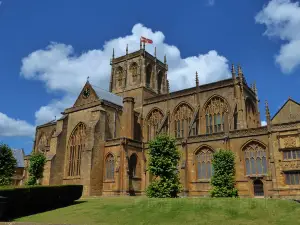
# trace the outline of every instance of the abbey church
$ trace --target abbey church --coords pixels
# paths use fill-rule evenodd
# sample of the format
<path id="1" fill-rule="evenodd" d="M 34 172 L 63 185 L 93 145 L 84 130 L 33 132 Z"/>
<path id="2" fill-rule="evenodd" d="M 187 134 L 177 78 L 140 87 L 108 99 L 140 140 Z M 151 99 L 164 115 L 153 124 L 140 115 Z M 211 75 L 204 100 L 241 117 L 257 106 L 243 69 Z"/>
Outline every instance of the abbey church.
<path id="1" fill-rule="evenodd" d="M 33 151 L 45 153 L 47 159 L 42 184 L 47 185 L 72 184 L 83 184 L 85 196 L 133 195 L 143 195 L 152 178 L 147 169 L 147 157 L 148 141 L 163 133 L 176 138 L 176 144 L 182 155 L 178 169 L 183 187 L 182 196 L 209 196 L 210 182 L 213 171 L 211 162 L 213 153 L 219 149 L 229 149 L 235 153 L 236 165 L 236 186 L 241 197 L 294 197 L 300 193 L 300 105 L 290 98 L 272 118 L 266 101 L 265 112 L 259 112 L 257 90 L 255 85 L 248 85 L 241 67 L 232 67 L 232 74 L 231 78 L 212 83 L 201 85 L 196 74 L 194 87 L 171 93 L 167 76 L 168 67 L 166 58 L 162 61 L 147 52 L 142 45 L 139 50 L 119 57 L 112 56 L 109 92 L 102 90 L 97 83 L 86 82 L 73 106 L 64 110 L 61 118 L 37 127 Z M 261 126 L 260 113 L 265 113 L 267 126 Z"/>

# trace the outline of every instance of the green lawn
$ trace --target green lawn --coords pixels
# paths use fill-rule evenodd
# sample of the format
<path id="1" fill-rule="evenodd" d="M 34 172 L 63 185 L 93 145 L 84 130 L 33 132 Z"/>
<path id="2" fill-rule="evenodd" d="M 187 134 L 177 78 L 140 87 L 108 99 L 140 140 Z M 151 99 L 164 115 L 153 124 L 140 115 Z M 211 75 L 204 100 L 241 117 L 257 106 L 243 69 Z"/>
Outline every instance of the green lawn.
<path id="1" fill-rule="evenodd" d="M 144 197 L 104 197 L 106 198 L 89 199 L 85 200 L 81 203 L 67 207 L 18 219 L 15 221 L 30 222 L 61 223 L 74 224 L 150 224 L 152 225 L 161 224 L 167 225 L 170 224 L 190 224 L 188 225 L 197 224 L 240 225 L 248 224 L 262 225 L 269 224 L 300 224 L 300 204 L 289 200 L 245 199 L 221 199 L 199 198 L 161 199 L 148 199 Z"/>

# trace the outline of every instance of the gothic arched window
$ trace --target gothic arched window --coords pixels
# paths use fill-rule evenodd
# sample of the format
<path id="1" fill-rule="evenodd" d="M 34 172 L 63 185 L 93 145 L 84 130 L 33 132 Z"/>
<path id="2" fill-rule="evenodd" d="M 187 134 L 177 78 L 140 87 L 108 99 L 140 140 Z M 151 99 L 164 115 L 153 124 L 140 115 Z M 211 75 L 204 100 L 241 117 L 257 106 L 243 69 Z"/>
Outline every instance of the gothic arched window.
<path id="1" fill-rule="evenodd" d="M 86 127 L 83 123 L 79 123 L 74 130 L 71 135 L 69 139 L 68 146 L 68 160 L 67 175 L 70 176 L 80 176 L 81 156 L 83 150 L 85 146 L 86 138 Z"/>
<path id="2" fill-rule="evenodd" d="M 185 103 L 181 103 L 175 110 L 173 117 L 173 119 L 175 126 L 175 130 L 174 128 L 176 138 L 184 137 L 185 133 L 185 130 L 188 130 L 193 116 L 193 111 L 191 107 L 187 104 Z"/>
<path id="3" fill-rule="evenodd" d="M 130 66 L 129 71 L 130 69 L 130 73 L 132 77 L 132 81 L 135 82 L 136 82 L 137 78 L 138 70 L 138 66 L 136 62 L 133 62 Z"/>
<path id="4" fill-rule="evenodd" d="M 152 75 L 152 67 L 150 63 L 146 68 L 146 85 L 149 89 L 151 85 Z"/>
<path id="5" fill-rule="evenodd" d="M 114 162 L 115 164 L 114 156 L 112 154 L 108 154 L 105 161 L 105 179 L 108 180 L 114 180 Z"/>
<path id="6" fill-rule="evenodd" d="M 162 90 L 161 91 L 162 87 L 163 76 L 163 72 L 161 70 L 158 74 L 158 79 L 157 80 L 158 84 L 157 82 L 158 86 L 157 85 L 158 88 L 158 93 L 160 94 Z"/>
<path id="7" fill-rule="evenodd" d="M 266 152 L 266 148 L 261 144 L 257 142 L 253 141 L 246 145 L 243 149 L 245 161 L 246 175 L 254 176 L 267 174 L 267 169 Z"/>
<path id="8" fill-rule="evenodd" d="M 46 151 L 46 147 L 48 146 L 47 139 L 46 135 L 43 133 L 40 138 L 38 144 L 38 151 L 42 153 L 45 153 Z"/>
<path id="9" fill-rule="evenodd" d="M 162 112 L 158 109 L 154 108 L 148 115 L 147 120 L 147 125 L 148 141 L 152 140 L 157 134 L 157 133 L 159 126 L 161 123 L 164 116 Z"/>
<path id="10" fill-rule="evenodd" d="M 224 131 L 224 119 L 225 113 L 229 112 L 228 111 L 228 107 L 223 98 L 216 96 L 209 100 L 209 101 L 206 105 L 205 110 L 206 130 L 207 135 L 208 134 L 215 133 Z"/>
<path id="11" fill-rule="evenodd" d="M 119 66 L 116 70 L 116 76 L 117 82 L 116 82 L 119 87 L 122 87 L 123 81 L 123 68 Z"/>
<path id="12" fill-rule="evenodd" d="M 248 99 L 246 101 L 246 115 L 248 128 L 252 128 L 255 127 L 256 122 L 255 111 L 256 113 L 255 107 L 252 101 Z"/>
<path id="13" fill-rule="evenodd" d="M 196 154 L 196 163 L 197 179 L 211 179 L 211 177 L 213 174 L 212 160 L 213 152 L 211 149 L 204 147 L 205 148 L 201 148 Z"/>
<path id="14" fill-rule="evenodd" d="M 129 161 L 129 176 L 132 177 L 137 177 L 139 175 L 138 160 L 137 155 L 134 153 L 130 156 Z"/>

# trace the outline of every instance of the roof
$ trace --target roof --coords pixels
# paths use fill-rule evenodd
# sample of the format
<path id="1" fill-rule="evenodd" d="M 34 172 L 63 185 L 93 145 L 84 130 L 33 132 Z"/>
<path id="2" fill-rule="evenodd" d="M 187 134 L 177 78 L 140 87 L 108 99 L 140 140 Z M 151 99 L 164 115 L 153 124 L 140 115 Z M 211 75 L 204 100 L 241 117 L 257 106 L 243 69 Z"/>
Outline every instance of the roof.
<path id="1" fill-rule="evenodd" d="M 13 155 L 14 157 L 17 161 L 17 166 L 18 168 L 22 168 L 26 167 L 24 165 L 24 153 L 23 149 L 12 149 Z"/>
<path id="2" fill-rule="evenodd" d="M 271 119 L 272 121 L 274 119 L 285 106 L 287 103 L 291 101 L 291 102 L 295 103 L 295 104 L 300 106 L 300 104 L 294 100 L 289 97 L 288 101 L 287 99 L 286 101 L 275 114 Z"/>
<path id="3" fill-rule="evenodd" d="M 91 85 L 94 90 L 96 93 L 98 97 L 99 98 L 108 102 L 110 102 L 114 104 L 119 106 L 123 106 L 123 98 L 110 92 L 109 92 L 98 87 L 93 85 Z"/>
<path id="4" fill-rule="evenodd" d="M 56 124 L 56 120 L 51 120 L 53 121 L 50 121 L 46 123 L 42 124 L 36 127 L 42 127 L 54 125 Z"/>

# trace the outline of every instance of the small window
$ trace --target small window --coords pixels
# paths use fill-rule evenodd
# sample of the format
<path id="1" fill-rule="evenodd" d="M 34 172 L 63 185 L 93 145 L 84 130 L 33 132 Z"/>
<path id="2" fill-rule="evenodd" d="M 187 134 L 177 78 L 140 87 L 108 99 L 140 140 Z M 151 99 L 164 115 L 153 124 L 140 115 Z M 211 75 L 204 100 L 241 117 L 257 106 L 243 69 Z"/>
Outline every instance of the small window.
<path id="1" fill-rule="evenodd" d="M 283 156 L 284 160 L 293 160 L 300 159 L 300 150 L 286 150 L 283 152 Z"/>
<path id="2" fill-rule="evenodd" d="M 196 156 L 197 164 L 196 163 L 197 169 L 197 179 L 211 179 L 212 175 L 213 175 L 212 160 L 212 156 L 213 152 L 209 149 L 204 148 L 197 152 Z"/>
<path id="3" fill-rule="evenodd" d="M 106 162 L 105 166 L 106 170 L 106 176 L 105 176 L 107 180 L 114 180 L 114 156 L 111 154 L 109 154 L 106 158 Z"/>
<path id="4" fill-rule="evenodd" d="M 299 184 L 300 178 L 300 171 L 292 171 L 294 172 L 289 172 L 285 173 L 285 180 L 286 184 L 291 185 L 299 185 L 300 183 Z"/>

